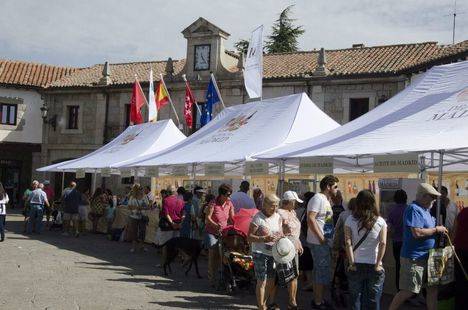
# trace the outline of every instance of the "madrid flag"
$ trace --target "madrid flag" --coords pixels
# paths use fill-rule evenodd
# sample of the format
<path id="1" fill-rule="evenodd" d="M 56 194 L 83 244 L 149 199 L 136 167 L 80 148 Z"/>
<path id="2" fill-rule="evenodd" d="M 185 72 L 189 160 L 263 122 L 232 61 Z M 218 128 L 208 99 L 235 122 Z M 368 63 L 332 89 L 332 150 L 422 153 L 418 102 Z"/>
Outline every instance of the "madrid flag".
<path id="1" fill-rule="evenodd" d="M 193 110 L 192 108 L 195 103 L 196 105 L 196 101 L 191 90 L 189 85 L 187 81 L 186 82 L 186 90 L 185 99 L 184 112 L 184 116 L 186 121 L 187 127 L 192 128 L 193 122 Z"/>
<path id="2" fill-rule="evenodd" d="M 139 84 L 138 80 L 135 80 L 132 91 L 132 95 L 130 105 L 130 122 L 134 124 L 138 124 L 143 123 L 143 118 L 141 113 L 141 109 L 147 102 L 143 91 L 140 84 Z"/>

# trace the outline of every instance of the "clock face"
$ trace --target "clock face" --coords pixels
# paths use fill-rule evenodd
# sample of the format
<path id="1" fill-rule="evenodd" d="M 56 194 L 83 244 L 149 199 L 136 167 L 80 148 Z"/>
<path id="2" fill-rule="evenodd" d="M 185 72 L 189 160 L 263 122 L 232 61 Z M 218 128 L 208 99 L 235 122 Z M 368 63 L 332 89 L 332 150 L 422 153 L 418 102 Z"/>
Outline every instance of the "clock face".
<path id="1" fill-rule="evenodd" d="M 210 45 L 196 45 L 195 48 L 194 70 L 209 70 L 210 66 Z"/>

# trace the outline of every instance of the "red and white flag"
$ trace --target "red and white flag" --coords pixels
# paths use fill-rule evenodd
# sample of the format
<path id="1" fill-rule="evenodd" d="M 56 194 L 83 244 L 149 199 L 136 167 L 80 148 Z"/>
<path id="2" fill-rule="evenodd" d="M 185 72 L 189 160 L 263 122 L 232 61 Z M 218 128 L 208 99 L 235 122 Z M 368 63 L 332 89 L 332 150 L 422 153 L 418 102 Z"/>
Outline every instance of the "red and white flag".
<path id="1" fill-rule="evenodd" d="M 130 123 L 134 124 L 138 124 L 143 123 L 143 118 L 141 113 L 141 109 L 147 102 L 146 98 L 140 84 L 136 78 L 134 85 L 133 84 L 132 95 L 130 105 Z"/>
<path id="2" fill-rule="evenodd" d="M 188 81 L 186 81 L 186 92 L 185 97 L 184 114 L 185 120 L 188 128 L 192 128 L 193 124 L 193 105 L 197 103 L 190 88 Z"/>

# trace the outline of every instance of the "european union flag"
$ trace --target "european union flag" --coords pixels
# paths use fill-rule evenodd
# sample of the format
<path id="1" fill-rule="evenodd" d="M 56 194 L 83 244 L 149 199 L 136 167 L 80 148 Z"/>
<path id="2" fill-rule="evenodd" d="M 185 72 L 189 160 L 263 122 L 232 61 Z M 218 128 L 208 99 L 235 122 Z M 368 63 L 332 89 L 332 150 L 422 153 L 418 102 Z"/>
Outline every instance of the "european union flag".
<path id="1" fill-rule="evenodd" d="M 213 106 L 219 102 L 220 102 L 220 99 L 214 83 L 213 78 L 211 78 L 210 81 L 206 94 L 206 101 L 205 105 L 203 105 L 202 109 L 202 113 L 200 121 L 201 126 L 202 126 L 206 125 L 210 120 L 211 122 L 212 116 Z"/>

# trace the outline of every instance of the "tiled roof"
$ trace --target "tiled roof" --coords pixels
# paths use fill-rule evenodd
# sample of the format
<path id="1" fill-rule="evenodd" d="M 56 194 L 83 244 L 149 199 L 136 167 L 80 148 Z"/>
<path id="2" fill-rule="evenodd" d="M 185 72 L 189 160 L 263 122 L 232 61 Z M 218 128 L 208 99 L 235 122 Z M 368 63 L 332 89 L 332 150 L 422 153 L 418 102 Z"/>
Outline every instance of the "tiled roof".
<path id="1" fill-rule="evenodd" d="M 435 42 L 366 47 L 331 50 L 326 50 L 327 63 L 325 67 L 329 70 L 328 77 L 342 77 L 362 75 L 373 75 L 398 74 L 439 62 L 443 62 L 444 58 L 455 57 L 468 57 L 468 40 L 452 45 L 439 45 Z M 264 78 L 268 79 L 301 77 L 312 76 L 317 66 L 319 50 L 301 52 L 270 54 L 264 55 Z M 153 68 L 155 79 L 159 79 L 159 74 L 165 74 L 166 60 L 156 62 L 143 62 L 111 64 L 110 71 L 111 85 L 129 85 L 133 83 L 136 74 L 140 81 L 147 82 L 149 69 Z M 99 81 L 102 76 L 103 64 L 79 70 L 50 84 L 49 87 L 88 87 L 99 86 Z M 179 76 L 184 73 L 185 60 L 173 60 L 174 68 L 174 75 Z M 228 68 L 230 72 L 238 72 L 238 67 Z M 229 52 L 230 56 L 234 56 L 233 52 Z"/>
<path id="2" fill-rule="evenodd" d="M 140 81 L 144 82 L 148 82 L 148 75 L 151 67 L 153 70 L 153 75 L 155 80 L 159 80 L 159 74 L 165 74 L 166 66 L 167 61 L 157 61 L 155 62 L 143 62 L 127 63 L 109 64 L 110 68 L 110 73 L 111 85 L 125 85 L 132 84 L 135 80 L 135 74 Z M 99 82 L 101 78 L 104 65 L 102 63 L 91 67 L 82 69 L 72 74 L 50 84 L 48 87 L 88 87 L 99 86 Z M 174 70 L 174 75 L 180 74 L 185 64 L 185 60 L 173 60 Z"/>
<path id="3" fill-rule="evenodd" d="M 396 74 L 412 68 L 445 58 L 461 54 L 468 55 L 468 40 L 454 45 L 441 46 L 434 42 L 367 47 L 354 48 L 334 50 L 328 50 L 325 52 L 327 60 L 326 67 L 329 71 L 329 76 L 373 75 L 380 74 Z M 312 75 L 317 65 L 319 51 L 274 54 L 264 55 L 264 78 L 297 77 L 307 75 Z"/>
<path id="4" fill-rule="evenodd" d="M 50 83 L 59 79 L 77 70 L 78 69 L 67 67 L 61 67 L 28 62 L 4 60 L 0 60 L 0 85 L 30 86 L 31 87 L 43 87 Z"/>

